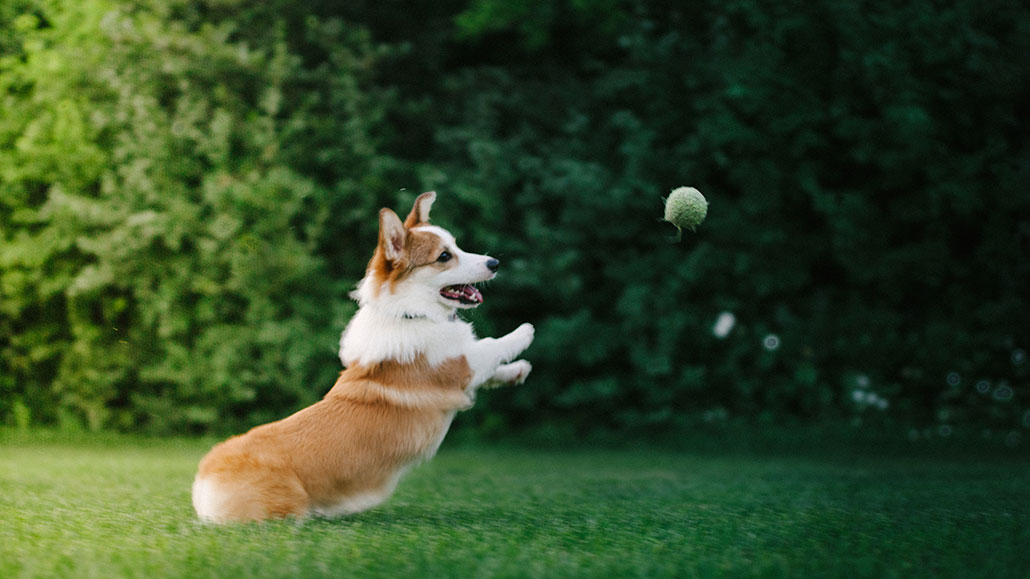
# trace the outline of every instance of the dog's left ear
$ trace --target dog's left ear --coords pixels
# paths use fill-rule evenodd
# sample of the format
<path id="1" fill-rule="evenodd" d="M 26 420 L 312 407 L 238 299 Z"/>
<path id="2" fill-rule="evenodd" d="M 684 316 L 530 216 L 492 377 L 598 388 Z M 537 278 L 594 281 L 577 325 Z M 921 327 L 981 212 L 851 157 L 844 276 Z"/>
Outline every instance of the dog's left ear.
<path id="1" fill-rule="evenodd" d="M 404 222 L 404 226 L 409 229 L 421 225 L 429 224 L 429 215 L 430 209 L 436 197 L 436 193 L 432 191 L 421 194 L 416 200 L 411 211 Z"/>
<path id="2" fill-rule="evenodd" d="M 404 251 L 407 240 L 407 231 L 397 215 L 391 210 L 387 208 L 383 208 L 380 212 L 380 221 L 379 244 L 387 261 L 395 265 L 402 261 L 405 255 Z"/>

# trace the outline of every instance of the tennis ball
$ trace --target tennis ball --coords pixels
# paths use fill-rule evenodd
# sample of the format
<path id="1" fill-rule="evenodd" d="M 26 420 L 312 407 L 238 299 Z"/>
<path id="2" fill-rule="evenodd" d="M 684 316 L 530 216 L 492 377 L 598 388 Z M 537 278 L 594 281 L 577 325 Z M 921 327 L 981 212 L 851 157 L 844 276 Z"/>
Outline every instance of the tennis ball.
<path id="1" fill-rule="evenodd" d="M 689 187 L 680 187 L 672 191 L 665 201 L 665 220 L 671 223 L 679 229 L 681 234 L 683 229 L 694 231 L 699 224 L 704 220 L 707 214 L 708 203 L 705 198 L 697 189 Z"/>

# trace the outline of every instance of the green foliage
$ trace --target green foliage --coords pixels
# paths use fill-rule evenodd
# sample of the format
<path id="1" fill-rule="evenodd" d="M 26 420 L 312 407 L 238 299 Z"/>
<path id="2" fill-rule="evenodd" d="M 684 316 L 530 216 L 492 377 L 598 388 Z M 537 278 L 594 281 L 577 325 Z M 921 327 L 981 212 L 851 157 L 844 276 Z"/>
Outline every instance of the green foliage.
<path id="1" fill-rule="evenodd" d="M 474 0 L 406 6 L 373 2 L 289 4 L 186 0 L 162 2 L 16 0 L 0 7 L 0 360 L 0 420 L 163 430 L 233 429 L 281 415 L 322 394 L 338 367 L 332 347 L 352 308 L 345 292 L 360 276 L 373 242 L 379 206 L 401 207 L 422 190 L 440 190 L 438 218 L 470 249 L 491 252 L 504 260 L 503 276 L 473 319 L 482 334 L 499 334 L 528 319 L 539 327 L 528 386 L 485 395 L 465 423 L 487 434 L 516 426 L 550 430 L 556 435 L 669 431 L 740 418 L 777 422 L 843 420 L 917 428 L 969 428 L 1019 440 L 1028 419 L 1030 254 L 1029 156 L 1030 12 L 1022 3 L 932 3 L 742 2 L 718 3 Z M 711 203 L 705 225 L 678 245 L 662 216 L 662 198 L 677 186 L 697 186 Z M 737 324 L 721 339 L 711 329 L 722 312 L 732 312 Z"/>
<path id="2" fill-rule="evenodd" d="M 533 387 L 493 397 L 487 403 L 523 409 L 515 422 L 561 421 L 577 430 L 689 427 L 698 421 L 740 416 L 773 419 L 884 421 L 915 425 L 986 425 L 1018 436 L 1026 424 L 1027 363 L 1014 362 L 1030 341 L 1023 297 L 1030 294 L 1030 209 L 1026 103 L 1030 101 L 1030 64 L 1017 56 L 1027 47 L 1029 12 L 1017 2 L 987 6 L 969 1 L 944 12 L 930 2 L 865 7 L 829 2 L 696 4 L 639 3 L 604 27 L 576 18 L 538 20 L 531 34 L 510 14 L 538 6 L 528 1 L 485 23 L 472 18 L 497 9 L 498 3 L 482 0 L 456 18 L 478 59 L 451 74 L 443 85 L 441 118 L 433 118 L 437 146 L 427 160 L 429 186 L 463 195 L 476 209 L 470 227 L 475 237 L 518 257 L 510 271 L 524 286 L 493 301 L 512 324 L 521 316 L 539 322 Z M 696 186 L 710 198 L 710 216 L 700 233 L 683 246 L 666 243 L 671 232 L 656 225 L 661 197 L 680 184 Z M 724 340 L 712 335 L 711 327 L 722 311 L 732 312 L 739 323 Z M 502 42 L 513 29 L 529 40 L 521 45 Z M 959 387 L 947 385 L 951 373 L 961 376 Z"/>
<path id="3" fill-rule="evenodd" d="M 7 330 L 2 359 L 7 390 L 28 401 L 41 421 L 77 415 L 91 428 L 146 426 L 159 431 L 234 427 L 277 416 L 282 408 L 312 401 L 324 391 L 335 372 L 332 344 L 345 317 L 344 289 L 328 275 L 331 264 L 319 251 L 339 243 L 339 230 L 329 230 L 330 211 L 357 194 L 355 180 L 316 181 L 285 162 L 308 154 L 296 149 L 301 134 L 320 135 L 334 127 L 347 131 L 348 139 L 325 155 L 337 172 L 361 172 L 368 161 L 369 96 L 339 88 L 362 83 L 373 52 L 366 38 L 351 34 L 339 41 L 340 24 L 307 23 L 308 45 L 322 49 L 336 66 L 314 77 L 284 40 L 284 22 L 271 20 L 260 29 L 239 30 L 239 22 L 211 20 L 187 13 L 192 3 L 147 2 L 133 7 L 101 1 L 46 4 L 41 18 L 19 17 L 23 55 L 5 60 L 2 75 L 7 106 L 0 121 L 0 138 L 10 153 L 0 161 L 4 231 L 0 256 L 3 317 Z M 334 126 L 324 126 L 330 109 Z"/>

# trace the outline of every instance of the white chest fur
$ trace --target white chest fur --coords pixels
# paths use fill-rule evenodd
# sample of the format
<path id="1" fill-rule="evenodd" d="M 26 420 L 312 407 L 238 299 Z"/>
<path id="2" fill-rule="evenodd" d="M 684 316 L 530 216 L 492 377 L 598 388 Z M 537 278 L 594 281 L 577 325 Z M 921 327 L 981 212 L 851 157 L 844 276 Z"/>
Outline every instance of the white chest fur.
<path id="1" fill-rule="evenodd" d="M 366 365 L 389 360 L 405 363 L 413 362 L 419 354 L 424 355 L 429 364 L 435 366 L 448 359 L 465 355 L 476 340 L 471 324 L 460 320 L 450 321 L 419 317 L 401 317 L 381 314 L 373 307 L 361 307 L 352 319 L 341 337 L 340 348 L 340 358 L 344 366 Z"/>

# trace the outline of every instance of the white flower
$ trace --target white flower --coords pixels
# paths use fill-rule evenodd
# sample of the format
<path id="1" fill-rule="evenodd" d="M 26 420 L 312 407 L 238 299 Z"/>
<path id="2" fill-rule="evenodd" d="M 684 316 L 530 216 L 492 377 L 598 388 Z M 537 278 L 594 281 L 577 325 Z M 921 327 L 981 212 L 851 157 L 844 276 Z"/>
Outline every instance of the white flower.
<path id="1" fill-rule="evenodd" d="M 736 319 L 733 313 L 724 310 L 718 317 L 715 324 L 712 329 L 713 334 L 720 339 L 726 338 L 735 325 Z"/>

